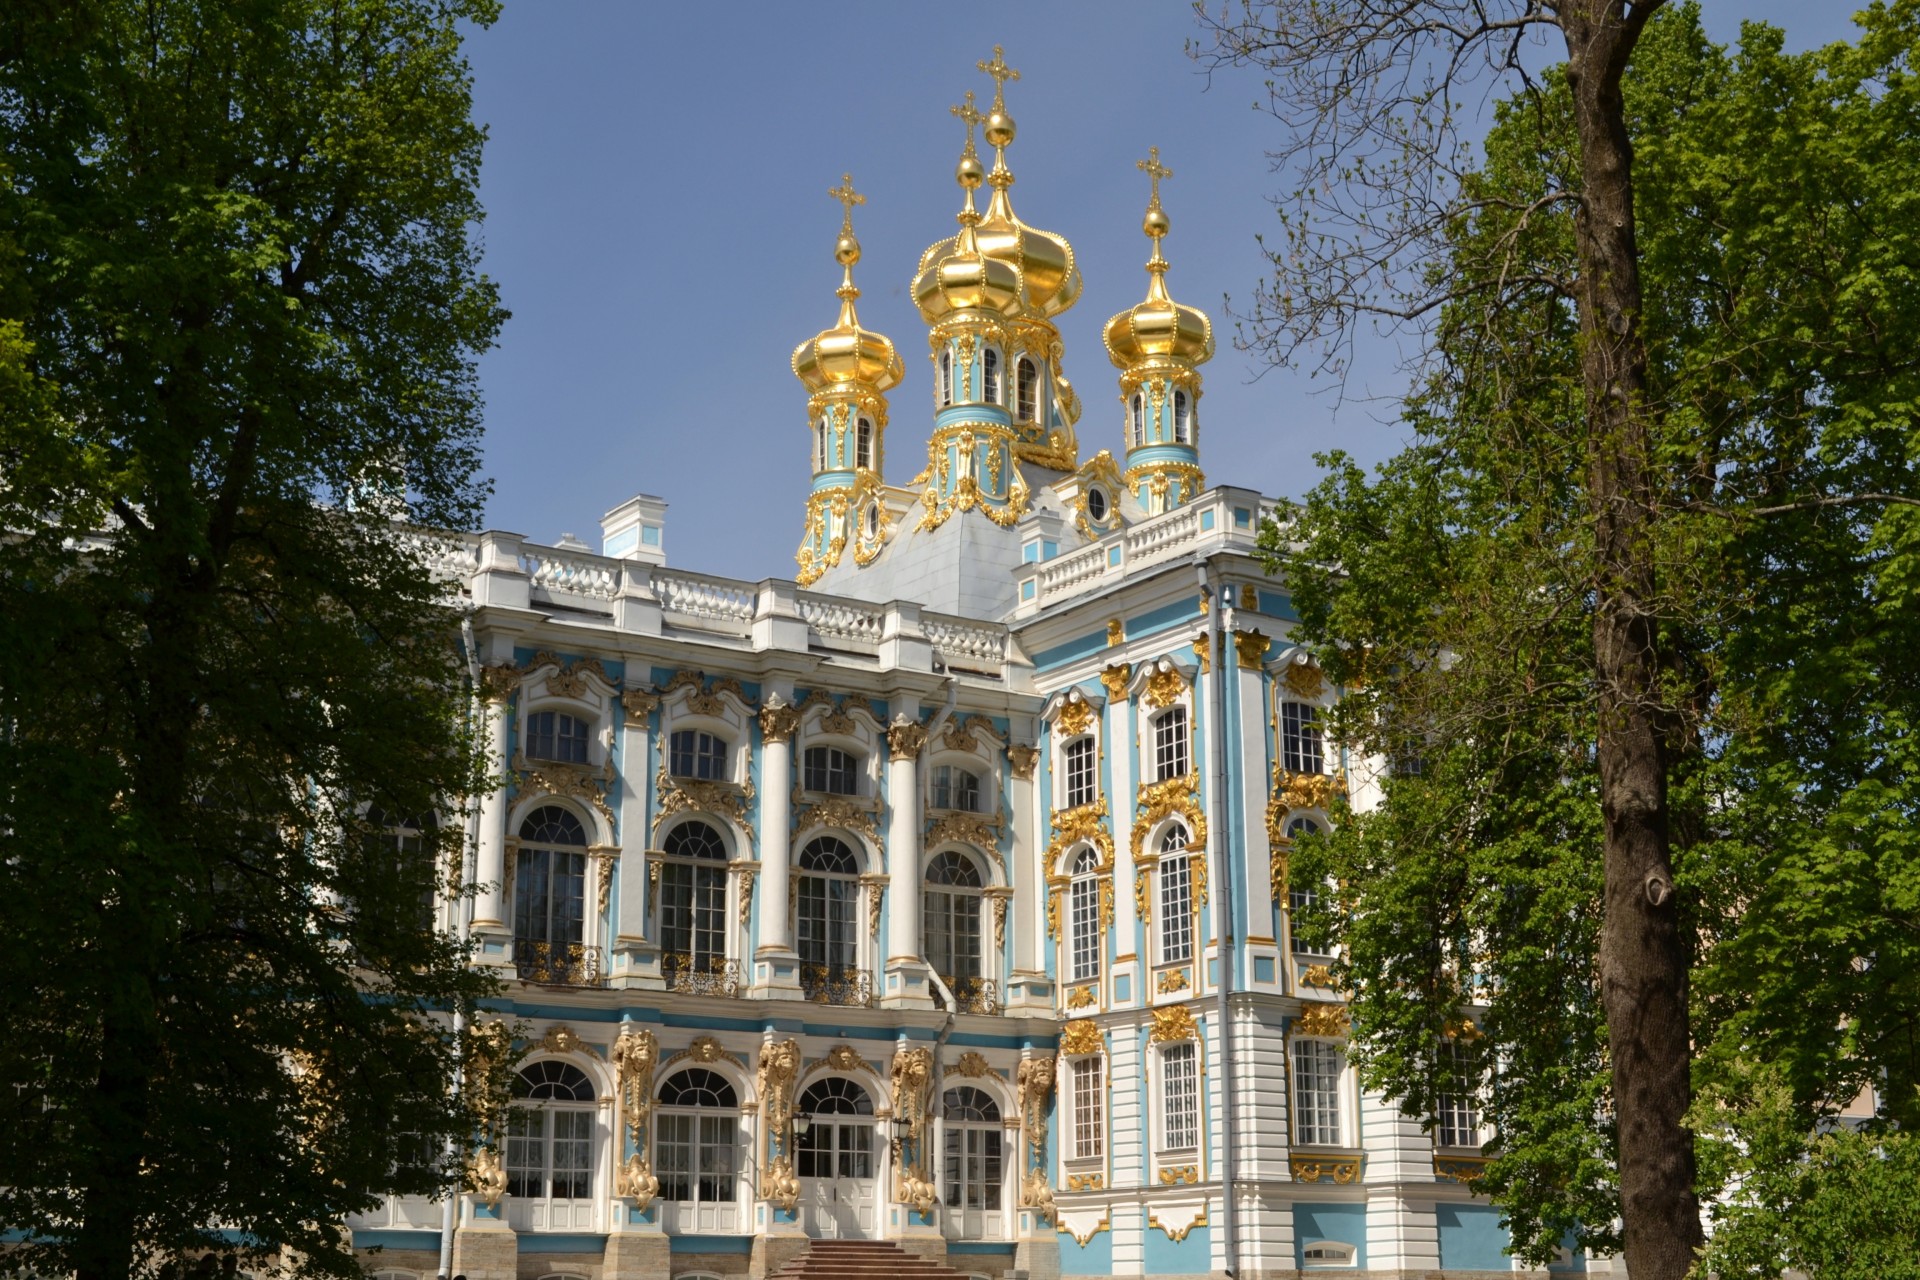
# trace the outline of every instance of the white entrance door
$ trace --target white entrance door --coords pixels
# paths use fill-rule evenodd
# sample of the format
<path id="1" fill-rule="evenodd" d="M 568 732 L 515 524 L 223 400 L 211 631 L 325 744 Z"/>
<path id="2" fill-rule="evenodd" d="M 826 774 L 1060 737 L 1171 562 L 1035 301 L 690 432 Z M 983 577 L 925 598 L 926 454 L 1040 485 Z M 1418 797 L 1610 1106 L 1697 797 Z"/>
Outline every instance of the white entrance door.
<path id="1" fill-rule="evenodd" d="M 518 1232 L 575 1232 L 595 1229 L 594 1152 L 601 1142 L 591 1085 L 580 1071 L 564 1063 L 548 1060 L 536 1062 L 520 1073 L 514 1090 L 521 1103 L 510 1110 L 506 1139 L 505 1162 L 508 1179 L 507 1221 Z"/>
<path id="2" fill-rule="evenodd" d="M 943 1202 L 946 1208 L 943 1227 L 949 1238 L 976 1239 L 1000 1239 L 1005 1237 L 1003 1135 L 999 1109 L 990 1096 L 975 1087 L 960 1087 L 944 1093 Z"/>
<path id="3" fill-rule="evenodd" d="M 839 1076 L 818 1081 L 802 1095 L 797 1111 L 807 1118 L 807 1133 L 796 1135 L 797 1172 L 803 1191 L 803 1229 L 812 1237 L 868 1239 L 878 1238 L 875 1132 L 871 1099 L 858 1083 Z"/>

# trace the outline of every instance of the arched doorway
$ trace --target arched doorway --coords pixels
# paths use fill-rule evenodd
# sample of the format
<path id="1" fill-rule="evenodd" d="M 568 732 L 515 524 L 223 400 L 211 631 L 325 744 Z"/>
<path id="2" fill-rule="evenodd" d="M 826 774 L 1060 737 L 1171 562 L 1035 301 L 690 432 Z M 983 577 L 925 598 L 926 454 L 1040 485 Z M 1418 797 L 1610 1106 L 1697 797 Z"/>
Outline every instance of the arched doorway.
<path id="1" fill-rule="evenodd" d="M 516 1103 L 509 1109 L 506 1153 L 508 1224 L 520 1232 L 592 1230 L 594 1223 L 595 1149 L 600 1145 L 595 1090 L 583 1072 L 566 1063 L 550 1059 L 534 1062 L 519 1073 L 511 1090 Z"/>
<path id="2" fill-rule="evenodd" d="M 975 1087 L 963 1086 L 947 1090 L 943 1096 L 944 1136 L 943 1201 L 947 1209 L 945 1221 L 947 1234 L 969 1239 L 1000 1239 L 1006 1234 L 1003 1201 L 1004 1162 L 1002 1117 L 999 1107 L 990 1095 Z"/>
<path id="3" fill-rule="evenodd" d="M 685 1068 L 661 1084 L 654 1122 L 654 1163 L 668 1231 L 678 1234 L 722 1234 L 738 1231 L 741 1223 L 738 1169 L 741 1144 L 741 1114 L 737 1091 L 724 1077 L 706 1068 Z"/>
<path id="4" fill-rule="evenodd" d="M 796 1172 L 801 1182 L 803 1201 L 802 1225 L 808 1235 L 815 1237 L 872 1239 L 877 1236 L 877 1169 L 874 1107 L 870 1094 L 854 1080 L 837 1076 L 820 1079 L 804 1091 L 796 1107 Z"/>

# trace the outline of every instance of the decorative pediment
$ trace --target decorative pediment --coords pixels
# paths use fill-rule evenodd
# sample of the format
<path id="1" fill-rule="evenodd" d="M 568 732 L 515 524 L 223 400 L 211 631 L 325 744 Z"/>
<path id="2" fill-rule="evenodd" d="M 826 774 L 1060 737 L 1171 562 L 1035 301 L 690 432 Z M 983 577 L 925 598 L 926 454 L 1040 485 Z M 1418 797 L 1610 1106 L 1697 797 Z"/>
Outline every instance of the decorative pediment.
<path id="1" fill-rule="evenodd" d="M 517 790 L 524 795 L 550 795 L 575 798 L 586 801 L 611 827 L 615 820 L 607 797 L 615 775 L 610 764 L 604 761 L 597 766 L 544 760 L 529 761 L 523 753 L 516 752 L 510 763 Z"/>
<path id="2" fill-rule="evenodd" d="M 598 658 L 587 656 L 577 658 L 569 663 L 550 651 L 541 650 L 519 668 L 522 684 L 542 679 L 546 692 L 554 696 L 584 701 L 593 696 L 604 698 L 613 694 L 617 687 Z"/>
<path id="3" fill-rule="evenodd" d="M 755 790 L 750 777 L 745 784 L 738 785 L 728 782 L 672 778 L 664 766 L 658 770 L 655 780 L 659 801 L 654 827 L 656 839 L 668 819 L 681 812 L 703 812 L 725 817 L 739 827 L 751 842 L 758 843 L 750 815 L 755 798 Z"/>
<path id="4" fill-rule="evenodd" d="M 730 709 L 742 723 L 754 714 L 755 709 L 738 680 L 731 676 L 720 676 L 709 681 L 702 672 L 679 670 L 662 692 L 663 700 L 669 702 L 682 701 L 686 710 L 693 714 L 728 720 Z"/>
<path id="5" fill-rule="evenodd" d="M 818 828 L 831 827 L 855 832 L 867 838 L 876 849 L 882 846 L 881 836 L 873 815 L 870 811 L 844 797 L 829 796 L 799 810 L 794 816 L 793 829 L 796 836 L 805 834 Z"/>
<path id="6" fill-rule="evenodd" d="M 1195 772 L 1160 782 L 1141 785 L 1137 795 L 1134 827 L 1136 834 L 1136 855 L 1147 861 L 1158 854 L 1147 848 L 1147 842 L 1155 827 L 1168 817 L 1179 817 L 1189 832 L 1188 847 L 1189 851 L 1204 849 L 1208 838 L 1208 828 L 1204 808 L 1199 799 L 1200 778 Z"/>

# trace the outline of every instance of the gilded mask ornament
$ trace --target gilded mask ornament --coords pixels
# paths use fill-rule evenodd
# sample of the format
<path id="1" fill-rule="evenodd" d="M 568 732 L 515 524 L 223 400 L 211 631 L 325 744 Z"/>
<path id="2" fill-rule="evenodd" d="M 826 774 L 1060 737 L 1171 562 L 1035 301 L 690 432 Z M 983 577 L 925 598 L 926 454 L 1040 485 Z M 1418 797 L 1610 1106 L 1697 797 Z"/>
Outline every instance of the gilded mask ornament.
<path id="1" fill-rule="evenodd" d="M 1033 1155 L 1039 1158 L 1045 1146 L 1047 1133 L 1047 1118 L 1046 1103 L 1053 1086 L 1056 1060 L 1052 1054 L 1022 1059 L 1016 1070 L 1016 1081 L 1020 1119 Z"/>
<path id="2" fill-rule="evenodd" d="M 992 1075 L 992 1070 L 984 1056 L 974 1050 L 962 1053 L 952 1071 L 962 1077 L 978 1079 Z"/>
<path id="3" fill-rule="evenodd" d="M 1149 1032 L 1149 1043 L 1157 1043 L 1194 1040 L 1198 1037 L 1196 1024 L 1188 1007 L 1183 1004 L 1156 1008 L 1152 1015 L 1152 1025 Z"/>
<path id="4" fill-rule="evenodd" d="M 1146 702 L 1149 707 L 1162 708 L 1173 705 L 1185 694 L 1188 685 L 1178 668 L 1168 661 L 1162 659 L 1148 679 L 1146 686 Z"/>
<path id="5" fill-rule="evenodd" d="M 619 1097 L 622 1116 L 629 1129 L 636 1133 L 645 1127 L 651 1104 L 654 1070 L 658 1060 L 658 1047 L 656 1037 L 650 1029 L 623 1029 L 614 1043 L 612 1057 L 618 1076 Z"/>
<path id="6" fill-rule="evenodd" d="M 1325 691 L 1325 683 L 1320 669 L 1310 662 L 1297 659 L 1286 666 L 1282 679 L 1285 688 L 1296 697 L 1310 701 L 1320 698 Z"/>
<path id="7" fill-rule="evenodd" d="M 569 1026 L 562 1024 L 551 1028 L 546 1032 L 538 1043 L 538 1047 L 547 1052 L 562 1054 L 569 1054 L 581 1051 L 585 1046 L 585 1042 Z"/>
<path id="8" fill-rule="evenodd" d="M 893 1091 L 893 1114 L 896 1120 L 903 1120 L 907 1123 L 911 1139 L 918 1145 L 927 1112 L 928 1095 L 931 1085 L 932 1052 L 924 1046 L 899 1048 L 892 1061 L 890 1073 Z"/>
<path id="9" fill-rule="evenodd" d="M 1104 1039 L 1095 1023 L 1088 1019 L 1077 1019 L 1065 1023 L 1060 1037 L 1060 1052 L 1067 1056 L 1080 1056 L 1103 1053 L 1105 1046 Z"/>
<path id="10" fill-rule="evenodd" d="M 1073 698 L 1061 703 L 1055 719 L 1057 732 L 1063 737 L 1075 737 L 1087 732 L 1093 723 L 1094 707 L 1083 699 Z"/>
<path id="11" fill-rule="evenodd" d="M 830 1068 L 843 1072 L 853 1072 L 866 1069 L 867 1064 L 851 1046 L 842 1044 L 832 1047 L 825 1060 Z"/>
<path id="12" fill-rule="evenodd" d="M 792 1093 L 800 1062 L 799 1046 L 795 1039 L 767 1042 L 762 1045 L 756 1079 L 756 1090 L 760 1098 L 763 1116 L 771 1132 L 784 1138 L 792 1117 L 793 1103 Z"/>

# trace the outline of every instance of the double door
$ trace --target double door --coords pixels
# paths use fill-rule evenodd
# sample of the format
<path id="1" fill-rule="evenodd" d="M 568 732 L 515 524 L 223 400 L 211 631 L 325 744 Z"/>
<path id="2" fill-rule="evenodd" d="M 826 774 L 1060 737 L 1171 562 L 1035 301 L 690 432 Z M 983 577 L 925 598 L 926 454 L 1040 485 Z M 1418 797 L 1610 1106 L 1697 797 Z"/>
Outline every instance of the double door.
<path id="1" fill-rule="evenodd" d="M 870 1119 L 822 1118 L 813 1120 L 807 1133 L 797 1138 L 797 1174 L 802 1186 L 804 1231 L 811 1237 L 869 1239 L 877 1238 L 877 1174 L 875 1152 L 875 1128 Z"/>

